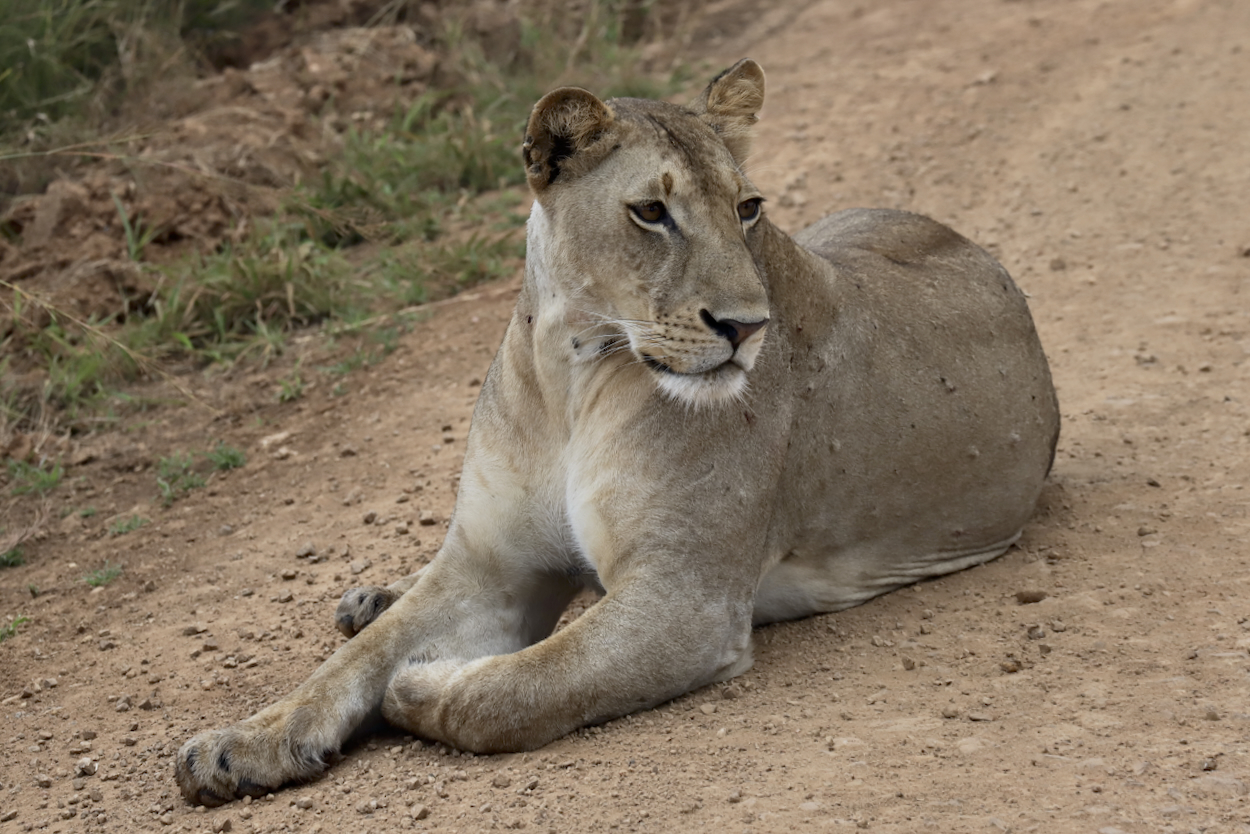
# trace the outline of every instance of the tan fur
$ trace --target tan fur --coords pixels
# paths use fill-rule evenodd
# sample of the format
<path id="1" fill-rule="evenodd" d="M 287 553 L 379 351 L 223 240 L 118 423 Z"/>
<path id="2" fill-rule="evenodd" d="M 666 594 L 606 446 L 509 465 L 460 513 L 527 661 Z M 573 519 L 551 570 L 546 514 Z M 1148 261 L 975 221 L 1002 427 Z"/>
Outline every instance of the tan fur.
<path id="1" fill-rule="evenodd" d="M 215 804 L 314 775 L 370 715 L 461 748 L 485 752 L 533 749 L 576 728 L 650 706 L 749 667 L 751 624 L 839 610 L 899 586 L 992 559 L 1018 538 L 1048 472 L 1059 427 L 1049 372 L 1022 294 L 988 254 L 932 220 L 903 212 L 855 210 L 828 217 L 791 239 L 755 210 L 758 193 L 740 169 L 748 130 L 763 99 L 763 73 L 748 60 L 718 77 L 691 110 L 638 99 L 600 102 L 584 90 L 557 90 L 536 105 L 525 142 L 526 168 L 536 201 L 529 227 L 526 279 L 513 318 L 483 387 L 467 446 L 456 512 L 439 556 L 421 572 L 387 588 L 349 590 L 339 608 L 338 626 L 354 637 L 292 694 L 240 724 L 195 736 L 177 754 L 176 778 L 189 801 Z M 601 590 L 603 598 L 567 628 L 551 634 L 560 612 L 583 586 Z"/>

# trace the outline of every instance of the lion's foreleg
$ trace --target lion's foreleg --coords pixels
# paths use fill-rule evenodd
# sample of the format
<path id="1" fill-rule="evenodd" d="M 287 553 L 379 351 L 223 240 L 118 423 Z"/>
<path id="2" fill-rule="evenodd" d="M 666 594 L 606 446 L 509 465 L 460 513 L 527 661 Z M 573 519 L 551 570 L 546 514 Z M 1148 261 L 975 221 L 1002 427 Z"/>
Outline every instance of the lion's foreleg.
<path id="1" fill-rule="evenodd" d="M 188 741 L 177 754 L 175 775 L 185 798 L 197 804 L 217 805 L 245 795 L 260 795 L 288 782 L 306 779 L 320 772 L 346 739 L 372 715 L 377 715 L 394 672 L 416 659 L 427 662 L 449 657 L 461 662 L 484 655 L 516 651 L 547 633 L 578 587 L 560 575 L 543 574 L 527 566 L 479 554 L 445 552 L 423 572 L 417 583 L 374 621 L 326 661 L 294 692 L 248 719 L 228 728 L 203 733 Z"/>
<path id="2" fill-rule="evenodd" d="M 640 588 L 611 593 L 568 627 L 523 651 L 466 661 L 409 662 L 394 675 L 383 702 L 384 718 L 419 735 L 480 753 L 533 749 L 580 727 L 655 705 L 699 686 L 739 674 L 750 666 L 750 601 L 702 604 L 672 598 L 673 594 Z"/>

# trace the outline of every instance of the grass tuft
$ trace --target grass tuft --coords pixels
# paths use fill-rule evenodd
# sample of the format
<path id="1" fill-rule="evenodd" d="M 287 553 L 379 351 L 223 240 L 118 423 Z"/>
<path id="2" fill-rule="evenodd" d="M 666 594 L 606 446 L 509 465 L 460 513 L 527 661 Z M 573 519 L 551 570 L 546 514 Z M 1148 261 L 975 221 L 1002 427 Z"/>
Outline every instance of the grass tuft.
<path id="1" fill-rule="evenodd" d="M 150 522 L 146 519 L 141 517 L 136 514 L 126 518 L 119 518 L 108 525 L 108 533 L 113 536 L 119 536 L 124 535 L 139 529 Z"/>
<path id="2" fill-rule="evenodd" d="M 101 587 L 110 583 L 123 574 L 124 570 L 121 565 L 106 562 L 104 566 L 94 571 L 90 572 L 83 577 L 84 581 L 91 587 Z"/>
<path id="3" fill-rule="evenodd" d="M 18 545 L 7 550 L 0 554 L 0 568 L 8 568 L 20 566 L 24 563 L 23 553 Z"/>
<path id="4" fill-rule="evenodd" d="M 10 618 L 9 622 L 5 623 L 4 625 L 0 625 L 0 643 L 17 635 L 20 627 L 30 622 L 30 618 L 19 615 Z"/>
<path id="5" fill-rule="evenodd" d="M 226 471 L 245 466 L 247 458 L 244 452 L 219 440 L 214 448 L 204 454 L 216 471 Z"/>
<path id="6" fill-rule="evenodd" d="M 204 486 L 206 482 L 203 476 L 193 470 L 193 457 L 188 453 L 175 453 L 158 461 L 158 471 L 157 482 L 163 503 L 167 507 L 194 489 Z"/>
<path id="7" fill-rule="evenodd" d="M 64 469 L 59 462 L 42 461 L 37 464 L 31 464 L 21 460 L 9 459 L 6 464 L 14 495 L 37 494 L 44 497 L 59 485 L 64 475 Z"/>

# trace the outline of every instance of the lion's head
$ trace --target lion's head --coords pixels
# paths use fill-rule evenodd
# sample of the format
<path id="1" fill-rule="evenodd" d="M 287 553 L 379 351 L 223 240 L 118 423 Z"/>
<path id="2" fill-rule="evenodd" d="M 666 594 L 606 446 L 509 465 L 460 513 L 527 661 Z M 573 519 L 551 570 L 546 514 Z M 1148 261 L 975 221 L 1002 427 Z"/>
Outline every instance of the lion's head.
<path id="1" fill-rule="evenodd" d="M 696 405 L 740 398 L 763 344 L 770 313 L 766 290 L 747 243 L 762 218 L 762 196 L 741 169 L 750 146 L 750 128 L 763 101 L 764 79 L 760 66 L 746 59 L 718 76 L 691 108 L 633 98 L 604 101 L 579 88 L 559 88 L 538 102 L 529 121 L 524 149 L 528 180 L 537 202 L 531 218 L 530 255 L 553 292 L 562 295 L 584 329 L 584 339 L 596 341 L 604 353 L 626 349 L 652 370 L 657 383 L 669 396 Z"/>

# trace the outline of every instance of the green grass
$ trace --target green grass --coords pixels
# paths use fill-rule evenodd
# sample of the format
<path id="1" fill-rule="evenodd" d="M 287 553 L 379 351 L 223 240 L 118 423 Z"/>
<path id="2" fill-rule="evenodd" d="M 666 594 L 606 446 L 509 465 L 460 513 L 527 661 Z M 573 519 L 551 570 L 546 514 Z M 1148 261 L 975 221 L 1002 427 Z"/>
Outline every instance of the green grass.
<path id="1" fill-rule="evenodd" d="M 245 466 L 247 458 L 244 452 L 219 440 L 213 448 L 204 454 L 216 471 L 226 471 Z"/>
<path id="2" fill-rule="evenodd" d="M 107 104 L 124 95 L 142 72 L 176 46 L 180 36 L 203 49 L 250 20 L 260 11 L 274 6 L 272 0 L 181 0 L 167 3 L 156 0 L 0 0 L 0 132 L 28 123 L 45 124 L 60 117 L 79 114 L 86 106 Z M 132 67 L 125 73 L 119 65 L 119 55 L 125 55 Z"/>
<path id="3" fill-rule="evenodd" d="M 109 524 L 108 529 L 108 533 L 113 536 L 119 536 L 124 535 L 139 529 L 150 522 L 146 519 L 141 517 L 136 514 L 126 518 L 118 519 Z"/>
<path id="4" fill-rule="evenodd" d="M 335 365 L 335 376 L 382 359 L 398 344 L 385 314 L 448 296 L 472 285 L 515 274 L 524 258 L 520 144 L 531 105 L 549 88 L 573 82 L 603 95 L 661 96 L 675 90 L 681 78 L 654 80 L 637 72 L 638 55 L 621 34 L 638 10 L 607 0 L 586 3 L 578 29 L 557 37 L 540 25 L 524 25 L 520 56 L 506 67 L 493 64 L 473 41 L 451 26 L 439 37 L 440 75 L 461 80 L 446 89 L 430 90 L 396 111 L 382 127 L 352 129 L 342 136 L 341 150 L 316 177 L 282 193 L 274 215 L 241 219 L 242 235 L 176 262 L 151 264 L 160 219 L 141 217 L 115 197 L 116 225 L 128 258 L 156 277 L 156 293 L 103 320 L 82 321 L 23 294 L 12 284 L 12 325 L 0 330 L 0 425 L 30 427 L 41 423 L 82 432 L 150 405 L 117 392 L 124 381 L 159 372 L 165 362 L 190 359 L 201 364 L 251 362 L 265 366 L 288 351 L 292 330 L 321 326 L 332 332 L 378 333 L 371 345 Z M 25 131 L 40 111 L 53 120 L 105 89 L 125 94 L 116 65 L 119 43 L 156 56 L 157 44 L 179 39 L 189 51 L 213 49 L 258 7 L 272 7 L 270 0 L 186 0 L 168 5 L 149 0 L 0 0 L 0 90 L 17 83 L 13 100 L 0 98 L 0 135 L 18 123 Z M 301 398 L 313 381 L 297 369 L 282 381 L 279 400 Z M 41 386 L 19 385 L 33 368 L 44 372 Z M 168 502 L 180 494 L 176 485 L 165 479 L 162 495 Z M 20 246 L 20 229 L 0 230 Z M 138 156 L 124 161 L 133 167 L 147 164 Z"/>
<path id="5" fill-rule="evenodd" d="M 104 566 L 94 571 L 87 573 L 83 578 L 86 583 L 93 588 L 105 586 L 121 576 L 125 569 L 120 565 L 106 562 Z"/>
<path id="6" fill-rule="evenodd" d="M 29 618 L 21 615 L 10 618 L 8 623 L 0 626 L 0 643 L 17 635 L 20 627 L 30 622 Z"/>
<path id="7" fill-rule="evenodd" d="M 164 506 L 168 506 L 194 489 L 204 486 L 206 482 L 203 476 L 193 469 L 193 457 L 188 453 L 174 453 L 158 461 L 157 483 Z"/>
<path id="8" fill-rule="evenodd" d="M 37 494 L 44 497 L 59 485 L 64 475 L 64 469 L 59 462 L 42 461 L 36 465 L 14 459 L 9 459 L 6 464 L 11 484 L 11 490 L 14 495 Z"/>
<path id="9" fill-rule="evenodd" d="M 23 554 L 19 545 L 0 553 L 0 568 L 8 568 L 20 566 L 24 563 Z"/>

